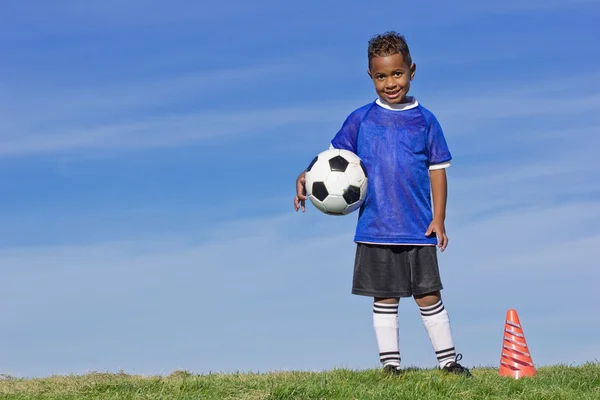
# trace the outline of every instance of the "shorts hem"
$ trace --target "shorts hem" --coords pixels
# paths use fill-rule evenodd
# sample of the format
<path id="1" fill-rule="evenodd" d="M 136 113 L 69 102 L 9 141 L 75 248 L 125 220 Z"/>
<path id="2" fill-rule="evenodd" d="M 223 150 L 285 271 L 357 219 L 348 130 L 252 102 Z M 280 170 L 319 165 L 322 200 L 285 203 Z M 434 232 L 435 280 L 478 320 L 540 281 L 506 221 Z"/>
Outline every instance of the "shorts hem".
<path id="1" fill-rule="evenodd" d="M 412 294 L 407 292 L 381 292 L 365 290 L 357 289 L 352 288 L 352 294 L 356 295 L 372 297 L 391 298 L 412 297 Z"/>
<path id="2" fill-rule="evenodd" d="M 443 290 L 443 285 L 439 284 L 441 285 L 434 286 L 430 288 L 412 291 L 413 292 L 382 292 L 359 289 L 353 288 L 351 293 L 355 295 L 366 296 L 370 297 L 393 298 L 399 298 L 404 297 L 406 298 L 415 296 L 424 295 L 435 292 Z"/>
<path id="3" fill-rule="evenodd" d="M 438 291 L 439 291 L 443 290 L 443 286 L 441 283 L 440 285 L 434 286 L 430 288 L 418 290 L 413 291 L 413 296 L 416 295 L 424 295 Z"/>

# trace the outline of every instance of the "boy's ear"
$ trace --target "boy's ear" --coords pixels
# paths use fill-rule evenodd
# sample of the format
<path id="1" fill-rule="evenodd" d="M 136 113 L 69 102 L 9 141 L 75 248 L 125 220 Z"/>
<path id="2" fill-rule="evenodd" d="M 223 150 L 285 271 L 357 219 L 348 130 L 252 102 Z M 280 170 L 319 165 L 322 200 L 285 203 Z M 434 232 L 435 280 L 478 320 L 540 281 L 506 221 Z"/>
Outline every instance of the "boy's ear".
<path id="1" fill-rule="evenodd" d="M 410 75 L 410 79 L 413 80 L 416 72 L 416 65 L 417 64 L 413 63 L 410 68 L 411 73 Z"/>
<path id="2" fill-rule="evenodd" d="M 372 75 L 370 71 L 370 69 L 368 69 L 367 72 L 370 78 L 373 79 Z"/>

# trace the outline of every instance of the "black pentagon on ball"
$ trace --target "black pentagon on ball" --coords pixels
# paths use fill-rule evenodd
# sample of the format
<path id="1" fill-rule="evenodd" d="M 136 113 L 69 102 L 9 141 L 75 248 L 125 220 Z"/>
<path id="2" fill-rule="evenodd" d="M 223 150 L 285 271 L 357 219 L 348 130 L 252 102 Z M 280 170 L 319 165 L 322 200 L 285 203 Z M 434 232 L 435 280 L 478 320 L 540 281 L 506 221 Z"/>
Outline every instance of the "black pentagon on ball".
<path id="1" fill-rule="evenodd" d="M 347 167 L 349 163 L 346 159 L 339 155 L 338 156 L 331 158 L 329 161 L 331 171 L 336 171 L 345 172 Z"/>
<path id="2" fill-rule="evenodd" d="M 366 177 L 368 178 L 368 176 L 367 172 L 366 167 L 361 159 L 360 164 L 360 165 L 362 169 L 365 176 Z"/>
<path id="3" fill-rule="evenodd" d="M 306 171 L 310 171 L 318 159 L 318 156 L 314 158 L 308 166 L 306 170 Z"/>
<path id="4" fill-rule="evenodd" d="M 312 188 L 312 195 L 318 199 L 318 200 L 323 201 L 326 199 L 329 194 L 326 187 L 324 182 L 314 182 Z"/>
<path id="5" fill-rule="evenodd" d="M 352 185 L 350 185 L 345 191 L 343 195 L 343 197 L 348 205 L 355 203 L 360 200 L 360 188 Z"/>

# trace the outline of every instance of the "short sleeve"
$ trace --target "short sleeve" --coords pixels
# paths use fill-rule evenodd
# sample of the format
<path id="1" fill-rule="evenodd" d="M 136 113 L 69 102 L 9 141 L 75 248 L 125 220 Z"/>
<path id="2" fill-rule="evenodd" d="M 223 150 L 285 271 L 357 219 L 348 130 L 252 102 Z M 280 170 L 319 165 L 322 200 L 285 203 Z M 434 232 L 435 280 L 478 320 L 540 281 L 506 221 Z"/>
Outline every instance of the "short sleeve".
<path id="1" fill-rule="evenodd" d="M 357 140 L 360 123 L 362 118 L 359 110 L 356 110 L 347 117 L 342 126 L 331 142 L 332 148 L 348 150 L 356 154 L 357 152 Z"/>
<path id="2" fill-rule="evenodd" d="M 434 116 L 432 116 L 429 124 L 427 136 L 428 156 L 429 169 L 439 169 L 448 167 L 452 158 L 440 124 Z"/>

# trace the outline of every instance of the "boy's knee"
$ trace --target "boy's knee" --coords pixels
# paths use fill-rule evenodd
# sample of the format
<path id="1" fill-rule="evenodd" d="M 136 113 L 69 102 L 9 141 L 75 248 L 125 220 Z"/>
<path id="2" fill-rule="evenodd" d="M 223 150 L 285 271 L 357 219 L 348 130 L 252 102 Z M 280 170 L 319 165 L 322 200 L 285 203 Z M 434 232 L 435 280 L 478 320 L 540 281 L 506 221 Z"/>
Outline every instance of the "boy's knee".
<path id="1" fill-rule="evenodd" d="M 374 302 L 378 303 L 387 304 L 395 304 L 399 303 L 399 298 L 389 298 L 375 297 L 374 300 Z"/>
<path id="2" fill-rule="evenodd" d="M 415 295 L 414 297 L 415 301 L 419 307 L 426 307 L 431 306 L 437 303 L 441 300 L 441 292 L 439 291 L 429 293 L 420 295 Z"/>

